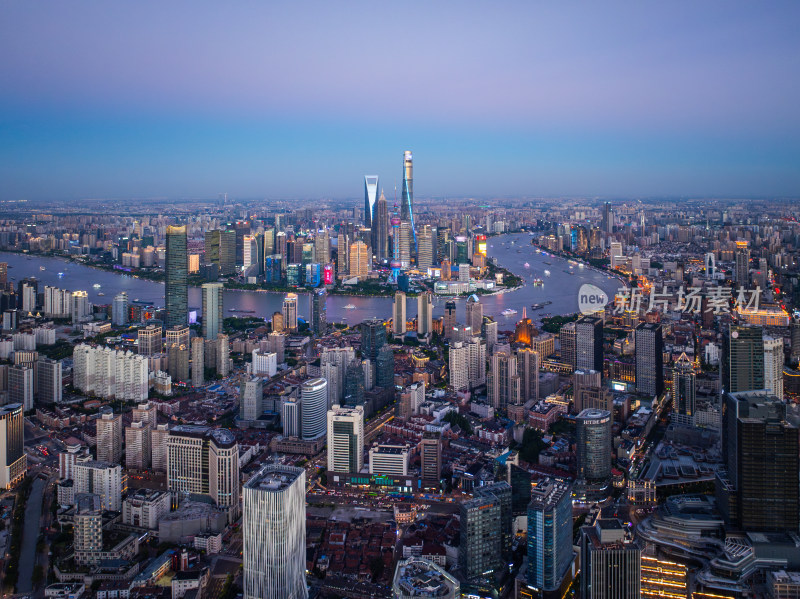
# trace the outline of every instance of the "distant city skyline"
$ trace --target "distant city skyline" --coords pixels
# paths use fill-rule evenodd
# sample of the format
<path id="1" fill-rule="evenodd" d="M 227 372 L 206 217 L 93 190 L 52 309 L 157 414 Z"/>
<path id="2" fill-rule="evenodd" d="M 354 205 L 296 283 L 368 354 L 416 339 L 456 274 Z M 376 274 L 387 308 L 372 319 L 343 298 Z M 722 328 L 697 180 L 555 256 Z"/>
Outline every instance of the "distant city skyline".
<path id="1" fill-rule="evenodd" d="M 410 2 L 399 13 L 390 5 L 252 5 L 221 8 L 212 3 L 101 5 L 86 3 L 5 4 L 0 21 L 0 74 L 5 86 L 0 102 L 0 200 L 66 200 L 80 198 L 213 198 L 227 192 L 231 198 L 360 198 L 365 174 L 377 174 L 390 204 L 402 185 L 401 154 L 413 150 L 417 197 L 617 197 L 690 196 L 741 197 L 797 196 L 800 188 L 800 79 L 793 77 L 800 54 L 795 31 L 800 5 L 793 2 L 753 3 L 712 1 L 706 3 L 563 5 L 523 3 L 432 5 Z"/>

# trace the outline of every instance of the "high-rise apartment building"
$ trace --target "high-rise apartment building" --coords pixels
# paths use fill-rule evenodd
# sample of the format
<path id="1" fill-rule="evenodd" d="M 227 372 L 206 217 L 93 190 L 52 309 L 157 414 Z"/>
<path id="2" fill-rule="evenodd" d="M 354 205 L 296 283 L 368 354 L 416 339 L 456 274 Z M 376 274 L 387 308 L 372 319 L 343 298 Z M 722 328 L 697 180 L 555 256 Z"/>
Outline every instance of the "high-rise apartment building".
<path id="1" fill-rule="evenodd" d="M 282 311 L 285 328 L 291 331 L 296 331 L 298 326 L 297 299 L 297 294 L 293 293 L 288 293 L 283 300 Z"/>
<path id="2" fill-rule="evenodd" d="M 74 492 L 76 496 L 81 493 L 93 493 L 100 496 L 102 510 L 122 511 L 122 465 L 99 461 L 87 461 L 85 462 L 76 462 L 73 468 Z"/>
<path id="3" fill-rule="evenodd" d="M 485 341 L 481 338 L 476 336 L 468 339 L 465 343 L 468 353 L 468 371 L 469 387 L 473 388 L 481 386 L 486 383 L 486 346 Z"/>
<path id="4" fill-rule="evenodd" d="M 128 297 L 127 292 L 122 292 L 115 295 L 112 304 L 112 325 L 117 326 L 123 326 L 127 324 L 128 320 Z"/>
<path id="5" fill-rule="evenodd" d="M 186 325 L 188 321 L 188 268 L 187 245 L 187 233 L 186 226 L 168 226 L 166 232 L 165 286 L 165 300 L 166 310 L 165 325 L 169 327 L 180 325 Z"/>
<path id="6" fill-rule="evenodd" d="M 163 337 L 162 327 L 159 325 L 150 324 L 145 327 L 137 330 L 137 338 L 138 354 L 144 356 L 150 356 L 161 352 L 163 345 L 162 337 Z"/>
<path id="7" fill-rule="evenodd" d="M 247 421 L 255 421 L 263 415 L 263 380 L 257 376 L 243 382 L 240 386 L 240 406 L 239 415 L 242 420 Z"/>
<path id="8" fill-rule="evenodd" d="M 449 376 L 450 386 L 453 390 L 458 391 L 469 389 L 469 349 L 462 341 L 458 341 L 451 344 L 449 351 Z"/>
<path id="9" fill-rule="evenodd" d="M 443 323 L 443 334 L 446 339 L 451 339 L 453 336 L 453 330 L 457 325 L 457 320 L 456 303 L 452 300 L 448 300 L 445 304 L 444 318 Z"/>
<path id="10" fill-rule="evenodd" d="M 27 456 L 24 450 L 24 424 L 23 405 L 19 403 L 10 403 L 0 407 L 0 488 L 9 489 L 17 484 L 24 478 L 27 467 Z"/>
<path id="11" fill-rule="evenodd" d="M 520 402 L 523 404 L 531 400 L 538 401 L 539 397 L 539 380 L 540 360 L 539 355 L 536 351 L 527 348 L 523 348 L 517 351 L 517 367 L 520 380 Z"/>
<path id="12" fill-rule="evenodd" d="M 188 325 L 179 325 L 171 327 L 166 330 L 166 347 L 168 348 L 174 345 L 189 345 L 190 335 L 190 330 Z"/>
<path id="13" fill-rule="evenodd" d="M 201 286 L 202 300 L 202 323 L 203 337 L 206 339 L 215 339 L 218 334 L 222 332 L 223 314 L 223 298 L 224 288 L 222 283 L 206 283 Z"/>
<path id="14" fill-rule="evenodd" d="M 420 337 L 426 336 L 432 333 L 433 329 L 433 304 L 431 292 L 427 291 L 420 294 L 417 299 L 417 332 Z"/>
<path id="15" fill-rule="evenodd" d="M 191 371 L 192 385 L 195 387 L 199 387 L 204 384 L 204 380 L 205 356 L 204 358 L 205 340 L 201 337 L 194 337 L 191 342 Z"/>
<path id="16" fill-rule="evenodd" d="M 121 462 L 123 434 L 122 414 L 115 414 L 112 412 L 105 412 L 95 421 L 96 427 L 96 457 L 98 461 L 117 464 Z"/>
<path id="17" fill-rule="evenodd" d="M 304 469 L 274 464 L 266 466 L 243 486 L 243 516 L 242 525 L 243 593 L 244 599 L 306 599 L 308 595 L 306 580 L 306 529 L 305 498 L 306 486 Z"/>
<path id="18" fill-rule="evenodd" d="M 466 306 L 466 325 L 472 328 L 473 332 L 478 332 L 482 330 L 483 318 L 483 307 L 479 299 L 476 295 L 472 295 L 467 299 Z"/>
<path id="19" fill-rule="evenodd" d="M 213 429 L 205 426 L 179 425 L 171 428 L 167 437 L 167 485 L 169 490 L 179 493 L 209 496 L 216 505 L 238 511 L 239 499 L 239 464 L 238 445 L 233 434 L 226 429 Z"/>
<path id="20" fill-rule="evenodd" d="M 784 399 L 783 370 L 785 358 L 783 337 L 778 337 L 764 336 L 763 340 L 764 346 L 764 387 L 775 395 L 780 399 Z"/>
<path id="21" fill-rule="evenodd" d="M 216 370 L 218 375 L 225 377 L 229 374 L 231 366 L 229 337 L 225 334 L 219 333 L 217 337 L 215 344 Z"/>
<path id="22" fill-rule="evenodd" d="M 8 399 L 10 403 L 19 403 L 23 405 L 23 409 L 27 412 L 34 409 L 34 370 L 31 366 L 24 364 L 16 364 L 8 368 Z"/>
<path id="23" fill-rule="evenodd" d="M 394 296 L 393 311 L 393 335 L 404 335 L 406 332 L 406 294 L 401 291 L 397 291 Z"/>
<path id="24" fill-rule="evenodd" d="M 490 359 L 490 364 L 487 382 L 487 400 L 497 410 L 505 411 L 509 405 L 519 405 L 521 397 L 521 381 L 518 373 L 517 356 L 504 351 L 493 353 Z"/>
<path id="25" fill-rule="evenodd" d="M 130 426 L 125 428 L 125 463 L 127 469 L 144 470 L 150 467 L 151 462 L 150 425 L 144 422 L 132 422 Z"/>
<path id="26" fill-rule="evenodd" d="M 637 392 L 659 397 L 663 392 L 664 387 L 663 364 L 663 347 L 662 328 L 660 324 L 650 323 L 641 323 L 636 327 L 635 332 L 636 386 Z"/>
<path id="27" fill-rule="evenodd" d="M 735 258 L 735 270 L 734 274 L 736 283 L 740 287 L 748 288 L 750 281 L 749 273 L 750 259 L 750 251 L 747 241 L 736 241 Z"/>
<path id="28" fill-rule="evenodd" d="M 363 406 L 346 407 L 337 405 L 333 405 L 327 413 L 328 472 L 357 473 L 363 468 L 364 432 L 364 413 Z"/>

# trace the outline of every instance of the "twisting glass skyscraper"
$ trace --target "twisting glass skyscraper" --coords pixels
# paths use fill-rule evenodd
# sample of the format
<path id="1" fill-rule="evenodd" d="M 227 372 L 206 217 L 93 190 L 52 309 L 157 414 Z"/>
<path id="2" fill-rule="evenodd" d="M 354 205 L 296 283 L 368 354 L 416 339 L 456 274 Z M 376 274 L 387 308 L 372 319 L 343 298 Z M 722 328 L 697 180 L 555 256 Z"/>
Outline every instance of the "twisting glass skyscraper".
<path id="1" fill-rule="evenodd" d="M 308 595 L 305 576 L 306 558 L 305 469 L 279 465 L 268 465 L 246 483 L 243 489 L 243 582 L 245 599 L 306 599 Z"/>
<path id="2" fill-rule="evenodd" d="M 378 181 L 379 179 L 377 175 L 365 175 L 365 207 L 364 222 L 367 227 L 372 227 L 372 223 L 374 214 L 374 207 L 377 199 Z"/>
<path id="3" fill-rule="evenodd" d="M 416 249 L 416 234 L 413 211 L 413 160 L 411 151 L 405 151 L 403 165 L 403 178 L 401 202 L 401 220 L 410 223 L 413 236 L 413 247 L 411 253 L 415 255 Z"/>
<path id="4" fill-rule="evenodd" d="M 178 325 L 186 325 L 188 321 L 188 282 L 187 231 L 185 226 L 168 226 L 166 234 L 165 287 L 165 295 L 166 313 L 165 324 L 167 328 Z"/>

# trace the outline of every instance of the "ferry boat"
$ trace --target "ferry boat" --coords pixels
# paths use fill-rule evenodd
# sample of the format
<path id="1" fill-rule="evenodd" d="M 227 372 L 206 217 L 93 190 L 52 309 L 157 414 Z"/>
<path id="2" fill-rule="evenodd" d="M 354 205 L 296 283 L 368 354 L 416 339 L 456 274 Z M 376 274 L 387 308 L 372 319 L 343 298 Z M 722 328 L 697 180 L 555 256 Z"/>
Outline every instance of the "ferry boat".
<path id="1" fill-rule="evenodd" d="M 101 288 L 101 284 L 97 283 L 96 282 L 93 286 L 93 288 L 97 289 Z"/>
<path id="2" fill-rule="evenodd" d="M 548 270 L 544 270 L 544 273 L 546 277 L 547 277 L 551 276 L 551 272 Z"/>
<path id="3" fill-rule="evenodd" d="M 531 306 L 532 310 L 537 310 L 542 309 L 548 305 L 553 304 L 551 303 L 553 302 L 548 300 L 540 303 L 536 303 Z"/>
<path id="4" fill-rule="evenodd" d="M 250 310 L 244 310 L 233 308 L 229 308 L 229 312 L 233 313 L 254 314 L 255 312 L 256 311 Z"/>
<path id="5" fill-rule="evenodd" d="M 62 278 L 63 277 L 65 273 L 63 272 L 56 273 L 58 274 L 56 275 L 60 278 Z"/>
<path id="6" fill-rule="evenodd" d="M 97 295 L 100 296 L 105 296 L 105 293 L 103 292 L 98 292 Z"/>
<path id="7" fill-rule="evenodd" d="M 543 286 L 543 280 L 540 278 L 537 278 L 533 279 L 533 285 L 538 287 L 539 286 Z"/>
<path id="8" fill-rule="evenodd" d="M 39 267 L 41 271 L 45 271 L 46 270 L 45 266 L 41 266 Z"/>
<path id="9" fill-rule="evenodd" d="M 501 312 L 502 315 L 507 317 L 510 316 L 517 314 L 517 310 L 515 310 L 511 308 L 507 308 Z"/>
<path id="10" fill-rule="evenodd" d="M 345 308 L 343 309 L 350 310 L 356 309 L 356 306 L 352 304 L 349 304 L 343 307 Z"/>
<path id="11" fill-rule="evenodd" d="M 524 265 L 524 269 L 525 267 L 526 269 L 530 268 L 530 265 L 527 261 Z"/>

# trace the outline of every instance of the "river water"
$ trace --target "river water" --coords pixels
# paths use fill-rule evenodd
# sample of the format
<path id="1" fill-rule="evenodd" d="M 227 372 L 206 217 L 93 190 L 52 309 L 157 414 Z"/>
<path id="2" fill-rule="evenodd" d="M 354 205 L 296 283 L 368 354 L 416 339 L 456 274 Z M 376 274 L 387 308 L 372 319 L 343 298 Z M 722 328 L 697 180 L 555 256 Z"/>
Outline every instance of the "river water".
<path id="1" fill-rule="evenodd" d="M 484 314 L 499 320 L 501 330 L 512 327 L 521 316 L 523 308 L 527 308 L 529 316 L 534 317 L 544 314 L 570 314 L 578 311 L 578 291 L 582 284 L 589 283 L 601 287 L 611 298 L 620 286 L 618 280 L 602 272 L 569 264 L 565 259 L 536 253 L 526 232 L 490 238 L 488 242 L 488 256 L 497 258 L 499 264 L 525 279 L 523 287 L 515 291 L 481 297 Z M 62 259 L 0 252 L 0 260 L 9 264 L 8 276 L 15 281 L 32 276 L 40 280 L 40 293 L 45 284 L 72 290 L 86 290 L 93 304 L 110 304 L 115 294 L 126 290 L 130 300 L 138 300 L 164 306 L 164 284 L 133 277 L 127 274 L 96 269 L 72 263 Z M 386 297 L 362 297 L 329 295 L 327 301 L 328 321 L 355 324 L 370 317 L 391 318 L 393 299 Z M 253 311 L 253 315 L 269 319 L 272 313 L 281 309 L 284 293 L 226 290 L 224 294 L 225 316 L 236 315 L 230 310 Z M 200 288 L 189 288 L 189 307 L 200 312 L 202 302 Z M 308 294 L 299 294 L 298 311 L 300 316 L 309 317 Z M 441 316 L 444 310 L 445 298 L 435 298 L 434 316 Z M 457 299 L 459 322 L 465 319 L 465 298 Z M 412 297 L 407 303 L 407 314 L 410 319 L 416 315 L 416 301 Z M 531 303 L 553 302 L 539 311 L 531 312 Z M 509 308 L 517 310 L 517 314 L 504 316 L 500 313 Z M 532 285 L 533 278 L 541 278 L 545 283 L 541 286 Z M 355 305 L 355 309 L 344 309 L 347 304 Z"/>

